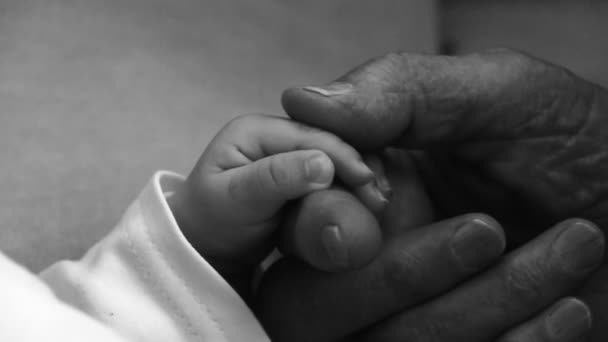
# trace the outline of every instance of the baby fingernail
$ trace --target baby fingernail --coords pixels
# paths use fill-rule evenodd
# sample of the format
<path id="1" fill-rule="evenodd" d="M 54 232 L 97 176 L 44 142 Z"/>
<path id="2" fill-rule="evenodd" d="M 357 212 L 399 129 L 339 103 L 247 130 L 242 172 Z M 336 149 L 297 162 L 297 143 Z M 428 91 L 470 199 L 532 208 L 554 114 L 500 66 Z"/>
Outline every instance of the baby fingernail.
<path id="1" fill-rule="evenodd" d="M 378 183 L 377 179 L 372 182 L 372 188 L 376 196 L 380 203 L 384 206 L 386 206 L 389 202 L 385 193 L 382 189 Z"/>
<path id="2" fill-rule="evenodd" d="M 604 249 L 604 239 L 599 229 L 595 228 L 584 222 L 576 222 L 569 227 L 563 230 L 558 236 L 553 245 L 554 250 L 559 257 L 564 268 L 568 271 L 576 273 L 584 273 L 596 268 L 603 259 Z"/>
<path id="3" fill-rule="evenodd" d="M 388 180 L 384 175 L 378 175 L 376 178 L 376 183 L 379 190 L 384 196 L 386 198 L 390 198 L 392 194 L 392 189 Z"/>
<path id="4" fill-rule="evenodd" d="M 367 182 L 374 180 L 376 176 L 369 166 L 362 161 L 359 164 L 361 170 L 364 175 L 363 179 L 366 183 Z"/>
<path id="5" fill-rule="evenodd" d="M 321 234 L 321 239 L 324 247 L 328 256 L 335 266 L 345 267 L 348 266 L 348 251 L 343 240 L 342 233 L 339 227 L 335 225 L 331 225 L 323 227 Z"/>
<path id="6" fill-rule="evenodd" d="M 328 97 L 348 94 L 354 89 L 353 85 L 349 83 L 338 82 L 334 82 L 327 85 L 321 86 L 311 86 L 303 87 L 302 89 L 322 95 Z"/>
<path id="7" fill-rule="evenodd" d="M 552 341 L 570 341 L 582 336 L 591 328 L 592 319 L 591 317 L 591 313 L 586 305 L 582 302 L 574 298 L 567 298 L 556 305 L 558 306 L 550 312 L 546 319 L 547 332 Z"/>
<path id="8" fill-rule="evenodd" d="M 476 270 L 487 264 L 501 254 L 505 247 L 505 241 L 503 236 L 497 230 L 489 224 L 479 219 L 475 219 L 465 223 L 457 229 L 452 238 L 451 245 L 452 251 L 460 263 L 462 265 L 468 269 Z"/>
<path id="9" fill-rule="evenodd" d="M 310 181 L 317 184 L 321 184 L 325 185 L 331 183 L 334 174 L 333 169 L 333 165 L 330 159 L 326 156 L 322 154 L 319 154 L 307 160 L 305 164 L 305 168 L 306 178 Z"/>

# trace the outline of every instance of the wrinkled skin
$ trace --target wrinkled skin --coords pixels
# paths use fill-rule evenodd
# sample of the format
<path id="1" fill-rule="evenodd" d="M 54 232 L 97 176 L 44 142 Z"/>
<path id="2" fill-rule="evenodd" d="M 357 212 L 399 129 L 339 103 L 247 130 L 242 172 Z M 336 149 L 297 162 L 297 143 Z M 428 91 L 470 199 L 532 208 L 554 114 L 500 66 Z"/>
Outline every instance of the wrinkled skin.
<path id="1" fill-rule="evenodd" d="M 325 94 L 300 88 L 288 90 L 283 99 L 286 112 L 295 119 L 334 132 L 356 147 L 373 151 L 386 146 L 393 146 L 410 153 L 425 187 L 421 196 L 423 204 L 427 195 L 430 200 L 427 213 L 420 209 L 411 224 L 392 224 L 398 220 L 407 220 L 407 201 L 393 196 L 391 206 L 402 207 L 383 222 L 384 227 L 405 228 L 441 218 L 471 212 L 485 212 L 498 219 L 505 228 L 510 247 L 521 245 L 551 225 L 570 217 L 581 217 L 596 223 L 605 233 L 608 227 L 608 132 L 608 91 L 581 79 L 564 69 L 513 51 L 498 50 L 486 53 L 457 57 L 392 54 L 366 63 L 336 81 L 335 89 L 344 83 L 353 85 L 351 90 Z M 599 341 L 608 334 L 608 262 L 604 264 L 590 281 L 580 289 L 580 295 L 591 307 L 594 314 L 593 341 Z M 388 163 L 386 168 L 395 189 L 401 179 L 411 177 L 411 172 L 404 172 Z"/>
<path id="2" fill-rule="evenodd" d="M 341 104 L 332 114 L 323 109 L 323 116 L 331 116 L 340 111 L 351 111 L 337 120 L 343 122 L 348 114 L 349 125 L 335 127 L 319 114 L 318 118 L 308 114 L 315 109 L 302 107 L 287 112 L 294 118 L 337 132 L 348 141 L 361 148 L 375 148 L 389 144 L 409 149 L 424 148 L 423 175 L 431 186 L 444 181 L 449 188 L 433 198 L 449 214 L 483 209 L 511 221 L 526 212 L 530 218 L 548 223 L 570 216 L 583 216 L 603 225 L 608 217 L 607 204 L 601 200 L 608 191 L 608 136 L 604 132 L 608 127 L 608 96 L 604 89 L 580 79 L 564 70 L 520 54 L 502 51 L 462 57 L 390 55 L 359 68 L 341 80 L 357 84 L 356 94 L 348 95 L 351 99 L 340 99 Z M 447 194 L 457 189 L 459 203 L 466 194 L 466 202 L 458 206 Z M 376 73 L 392 74 L 390 78 Z M 362 93 L 371 95 L 354 98 Z M 383 84 L 382 79 L 392 80 Z"/>
<path id="3" fill-rule="evenodd" d="M 332 341 L 339 337 L 341 341 L 423 341 L 430 342 L 485 341 L 502 342 L 525 341 L 535 342 L 564 341 L 579 342 L 578 338 L 548 338 L 542 329 L 545 317 L 536 316 L 539 311 L 552 312 L 548 307 L 577 288 L 599 262 L 602 254 L 574 273 L 555 272 L 556 265 L 547 242 L 555 239 L 550 233 L 510 253 L 494 265 L 502 250 L 503 242 L 492 235 L 479 236 L 477 243 L 466 248 L 478 257 L 476 264 L 464 266 L 455 262 L 446 240 L 450 235 L 450 222 L 462 222 L 463 216 L 424 226 L 438 217 L 433 214 L 433 207 L 407 153 L 393 150 L 384 160 L 385 171 L 393 187 L 391 202 L 381 217 L 386 244 L 376 259 L 366 266 L 349 272 L 327 273 L 315 270 L 303 263 L 289 257 L 273 266 L 265 276 L 258 293 L 258 300 L 254 307 L 273 341 Z M 332 200 L 331 192 L 320 192 L 303 200 L 312 202 L 313 210 L 304 211 L 305 215 L 322 215 Z M 324 195 L 326 200 L 321 206 L 313 207 Z M 488 222 L 488 217 L 474 215 Z M 597 246 L 589 245 L 589 250 L 595 250 Z"/>

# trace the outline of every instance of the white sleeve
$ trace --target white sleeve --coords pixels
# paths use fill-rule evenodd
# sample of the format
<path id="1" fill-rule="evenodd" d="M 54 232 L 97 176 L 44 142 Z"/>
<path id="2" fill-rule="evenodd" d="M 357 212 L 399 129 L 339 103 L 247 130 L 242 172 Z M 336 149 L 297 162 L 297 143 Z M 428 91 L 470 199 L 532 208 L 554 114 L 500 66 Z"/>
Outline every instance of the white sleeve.
<path id="1" fill-rule="evenodd" d="M 167 204 L 164 194 L 172 192 L 184 180 L 181 176 L 167 172 L 158 172 L 126 212 L 118 226 L 106 237 L 90 249 L 80 261 L 60 261 L 43 272 L 41 276 L 59 299 L 75 307 L 108 326 L 131 341 L 231 341 L 270 341 L 261 326 L 244 302 L 222 277 L 194 250 L 181 233 Z"/>
<path id="2" fill-rule="evenodd" d="M 107 327 L 57 299 L 49 287 L 41 281 L 38 277 L 0 253 L 0 272 L 2 281 L 0 281 L 0 341 L 22 342 L 37 341 L 51 341 L 74 342 L 80 341 L 99 342 L 125 342 L 127 341 Z"/>

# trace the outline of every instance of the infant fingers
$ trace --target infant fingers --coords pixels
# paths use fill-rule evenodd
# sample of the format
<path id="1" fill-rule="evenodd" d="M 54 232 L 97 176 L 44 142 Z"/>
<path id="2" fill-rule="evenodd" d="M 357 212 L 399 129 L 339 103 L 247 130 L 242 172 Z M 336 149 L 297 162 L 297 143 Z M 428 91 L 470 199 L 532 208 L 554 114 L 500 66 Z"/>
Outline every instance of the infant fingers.
<path id="1" fill-rule="evenodd" d="M 354 192 L 361 202 L 375 214 L 379 214 L 387 207 L 392 191 L 385 173 L 383 162 L 378 155 L 373 154 L 364 156 L 365 162 L 375 174 L 375 180 L 360 187 L 355 188 Z"/>
<path id="2" fill-rule="evenodd" d="M 371 181 L 374 176 L 369 167 L 363 162 L 360 154 L 352 147 L 333 134 L 288 119 L 259 114 L 243 116 L 232 121 L 225 129 L 221 135 L 230 141 L 230 145 L 236 145 L 239 151 L 244 154 L 247 159 L 254 161 L 271 155 L 298 150 L 320 150 L 326 153 L 333 162 L 337 174 L 344 183 L 353 187 L 365 184 Z"/>
<path id="3" fill-rule="evenodd" d="M 326 154 L 320 151 L 312 150 L 303 150 L 276 154 L 260 159 L 250 164 L 228 170 L 218 176 L 225 177 L 228 184 L 228 195 L 237 203 L 257 214 L 263 216 L 268 213 L 273 213 L 287 201 L 304 195 L 313 191 L 329 187 L 334 177 L 334 167 L 332 162 Z"/>

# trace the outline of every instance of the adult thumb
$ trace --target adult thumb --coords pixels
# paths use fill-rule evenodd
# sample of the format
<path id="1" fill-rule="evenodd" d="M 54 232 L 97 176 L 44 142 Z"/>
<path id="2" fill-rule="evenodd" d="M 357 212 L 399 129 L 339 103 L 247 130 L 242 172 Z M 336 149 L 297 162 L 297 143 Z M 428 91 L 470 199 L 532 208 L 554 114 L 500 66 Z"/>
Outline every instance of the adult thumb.
<path id="1" fill-rule="evenodd" d="M 515 51 L 501 49 L 488 52 L 461 56 L 437 56 L 395 53 L 368 61 L 328 85 L 291 88 L 283 92 L 282 101 L 286 113 L 296 120 L 331 131 L 360 149 L 373 149 L 388 145 L 397 145 L 407 147 L 426 147 L 437 145 L 451 147 L 461 143 L 491 140 L 534 138 L 557 134 L 571 134 L 584 124 L 592 105 L 596 86 L 577 77 L 564 69 Z"/>

